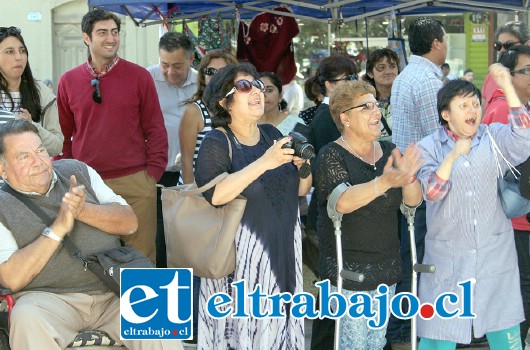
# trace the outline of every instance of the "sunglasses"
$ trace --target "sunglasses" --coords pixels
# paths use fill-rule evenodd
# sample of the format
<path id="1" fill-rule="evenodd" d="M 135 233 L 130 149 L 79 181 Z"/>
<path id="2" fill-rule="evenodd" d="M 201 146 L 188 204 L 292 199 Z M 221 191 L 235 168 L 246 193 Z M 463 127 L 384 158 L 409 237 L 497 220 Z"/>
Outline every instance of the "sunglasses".
<path id="1" fill-rule="evenodd" d="M 345 81 L 353 81 L 358 80 L 358 76 L 354 74 L 352 74 L 340 78 L 334 79 L 329 79 L 328 81 L 332 82 Z"/>
<path id="2" fill-rule="evenodd" d="M 203 73 L 208 76 L 213 76 L 218 71 L 217 69 L 212 67 L 207 67 L 209 68 L 204 68 Z"/>
<path id="3" fill-rule="evenodd" d="M 103 103 L 102 102 L 102 99 L 100 87 L 100 82 L 99 77 L 91 80 L 91 87 L 92 85 L 95 89 L 92 95 L 92 97 L 93 101 L 99 104 Z"/>
<path id="4" fill-rule="evenodd" d="M 494 49 L 497 51 L 501 51 L 502 48 L 506 49 L 504 50 L 508 50 L 511 48 L 515 45 L 520 44 L 520 42 L 506 41 L 508 42 L 503 43 L 499 42 L 495 42 L 494 45 Z"/>
<path id="5" fill-rule="evenodd" d="M 343 111 L 342 113 L 344 113 L 348 111 L 353 109 L 362 107 L 364 111 L 365 110 L 369 110 L 371 111 L 375 110 L 376 106 L 379 110 L 380 109 L 383 107 L 383 103 L 379 102 L 369 102 L 349 108 Z"/>
<path id="6" fill-rule="evenodd" d="M 254 87 L 258 88 L 261 92 L 265 93 L 265 87 L 264 83 L 260 80 L 259 79 L 255 79 L 251 82 L 243 79 L 244 80 L 239 80 L 235 82 L 235 86 L 225 95 L 225 99 L 227 97 L 236 91 L 236 90 L 241 93 L 249 93 L 252 89 Z"/>
<path id="7" fill-rule="evenodd" d="M 530 75 L 530 68 L 523 68 L 523 69 L 512 71 L 509 72 L 513 74 Z"/>
<path id="8" fill-rule="evenodd" d="M 20 35 L 21 33 L 21 29 L 13 26 L 9 27 L 0 27 L 0 38 L 11 35 Z"/>

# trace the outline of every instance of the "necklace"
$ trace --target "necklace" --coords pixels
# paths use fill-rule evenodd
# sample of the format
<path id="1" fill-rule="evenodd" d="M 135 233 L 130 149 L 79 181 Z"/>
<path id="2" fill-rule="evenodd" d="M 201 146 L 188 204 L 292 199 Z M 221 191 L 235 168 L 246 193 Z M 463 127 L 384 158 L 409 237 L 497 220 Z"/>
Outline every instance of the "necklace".
<path id="1" fill-rule="evenodd" d="M 358 158 L 364 162 L 372 166 L 374 170 L 377 170 L 375 163 L 376 154 L 375 153 L 375 143 L 373 143 L 373 149 L 374 159 L 374 163 L 370 163 L 370 162 L 364 160 L 361 156 L 357 154 L 354 150 L 345 139 L 341 135 L 341 139 L 345 144 L 350 151 Z"/>

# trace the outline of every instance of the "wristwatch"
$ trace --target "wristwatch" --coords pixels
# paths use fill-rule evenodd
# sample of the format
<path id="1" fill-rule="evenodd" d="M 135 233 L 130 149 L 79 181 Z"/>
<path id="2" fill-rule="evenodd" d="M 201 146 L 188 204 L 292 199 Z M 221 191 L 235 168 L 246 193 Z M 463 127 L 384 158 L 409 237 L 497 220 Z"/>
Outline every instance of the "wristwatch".
<path id="1" fill-rule="evenodd" d="M 52 239 L 59 243 L 63 243 L 63 238 L 62 238 L 55 233 L 51 228 L 47 227 L 40 233 L 44 236 Z"/>

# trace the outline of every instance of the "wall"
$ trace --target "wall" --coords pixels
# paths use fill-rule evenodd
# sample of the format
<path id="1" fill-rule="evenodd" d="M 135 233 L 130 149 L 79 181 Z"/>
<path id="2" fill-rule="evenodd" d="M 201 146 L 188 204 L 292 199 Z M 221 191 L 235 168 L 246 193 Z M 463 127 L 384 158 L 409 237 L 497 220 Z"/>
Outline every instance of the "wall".
<path id="1" fill-rule="evenodd" d="M 34 76 L 38 79 L 52 78 L 55 83 L 62 73 L 85 60 L 88 54 L 84 53 L 80 25 L 81 18 L 88 10 L 87 0 L 0 0 L 0 26 L 15 26 L 21 28 L 23 36 L 29 51 L 29 59 Z M 126 59 L 144 66 L 158 63 L 158 50 L 159 26 L 136 27 L 131 19 L 121 16 L 122 22 L 120 55 Z M 40 13 L 40 21 L 30 21 L 27 16 L 32 13 Z M 74 50 L 65 51 L 64 46 L 77 46 Z M 77 32 L 79 41 L 74 41 Z"/>

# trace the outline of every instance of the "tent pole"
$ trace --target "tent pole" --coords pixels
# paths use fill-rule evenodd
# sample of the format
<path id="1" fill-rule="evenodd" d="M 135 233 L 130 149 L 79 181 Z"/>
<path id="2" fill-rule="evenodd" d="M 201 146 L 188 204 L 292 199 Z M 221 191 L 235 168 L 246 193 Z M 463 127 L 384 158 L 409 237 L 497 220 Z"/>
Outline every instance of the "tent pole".
<path id="1" fill-rule="evenodd" d="M 332 46 L 331 29 L 331 21 L 328 21 L 328 49 L 331 56 L 332 53 Z"/>

